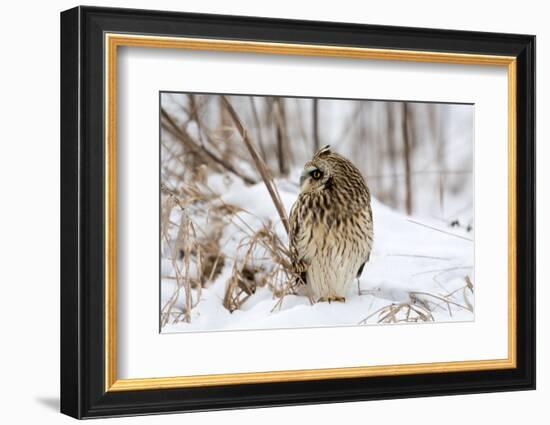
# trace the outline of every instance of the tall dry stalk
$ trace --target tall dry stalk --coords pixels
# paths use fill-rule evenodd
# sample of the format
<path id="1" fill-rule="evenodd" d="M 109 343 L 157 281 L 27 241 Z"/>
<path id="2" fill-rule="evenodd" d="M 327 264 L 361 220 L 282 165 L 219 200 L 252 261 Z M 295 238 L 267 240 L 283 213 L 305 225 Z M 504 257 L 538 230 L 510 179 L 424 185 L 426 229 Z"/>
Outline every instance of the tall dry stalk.
<path id="1" fill-rule="evenodd" d="M 287 176 L 290 170 L 289 164 L 291 155 L 288 137 L 288 129 L 285 104 L 284 99 L 278 97 L 274 99 L 277 107 L 275 110 L 276 136 L 277 142 L 277 156 L 280 175 Z"/>
<path id="2" fill-rule="evenodd" d="M 317 152 L 320 149 L 321 145 L 319 131 L 319 101 L 316 97 L 312 101 L 312 115 L 313 137 L 313 153 Z"/>
<path id="3" fill-rule="evenodd" d="M 263 139 L 262 130 L 262 126 L 260 122 L 259 116 L 255 102 L 253 97 L 249 97 L 251 108 L 256 130 L 258 143 L 262 159 L 265 161 L 267 160 L 267 154 L 265 150 Z"/>
<path id="4" fill-rule="evenodd" d="M 411 215 L 413 207 L 412 202 L 412 192 L 413 194 L 411 176 L 411 162 L 412 144 L 410 138 L 410 113 L 406 102 L 402 102 L 402 120 L 401 124 L 403 147 L 403 157 L 405 172 L 405 208 L 408 215 Z"/>
<path id="5" fill-rule="evenodd" d="M 222 104 L 227 110 L 232 120 L 248 150 L 257 169 L 268 191 L 287 234 L 289 233 L 289 225 L 288 218 L 277 188 L 267 166 L 258 153 L 237 113 L 229 101 L 225 96 L 221 96 Z"/>

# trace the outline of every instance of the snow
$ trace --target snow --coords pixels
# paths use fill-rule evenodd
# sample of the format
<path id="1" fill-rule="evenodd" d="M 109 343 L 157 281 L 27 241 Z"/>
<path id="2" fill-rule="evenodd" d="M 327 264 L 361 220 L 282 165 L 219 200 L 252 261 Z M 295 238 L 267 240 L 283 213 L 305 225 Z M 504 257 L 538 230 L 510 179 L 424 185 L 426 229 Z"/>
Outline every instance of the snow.
<path id="1" fill-rule="evenodd" d="M 241 309 L 231 312 L 223 306 L 225 289 L 233 267 L 233 258 L 239 255 L 238 246 L 244 235 L 239 228 L 231 224 L 225 226 L 221 244 L 226 260 L 221 273 L 200 291 L 192 290 L 196 306 L 192 309 L 190 322 L 169 320 L 161 332 L 178 332 L 291 328 L 329 326 L 353 326 L 378 324 L 381 319 L 388 318 L 389 309 L 400 307 L 395 317 L 397 322 L 413 321 L 422 314 L 432 315 L 427 323 L 474 320 L 473 290 L 466 285 L 473 280 L 474 250 L 473 233 L 460 228 L 452 228 L 441 222 L 424 218 L 410 217 L 391 209 L 373 198 L 374 244 L 371 256 L 358 283 L 351 286 L 345 302 L 317 303 L 312 305 L 306 296 L 286 295 L 281 304 L 268 287 L 261 287 L 244 302 Z M 263 182 L 248 187 L 240 179 L 212 173 L 208 178 L 208 188 L 219 195 L 224 203 L 240 207 L 239 216 L 256 230 L 267 221 L 276 224 L 276 232 L 286 244 L 287 236 Z M 295 182 L 300 170 L 294 169 L 289 178 L 275 180 L 283 203 L 288 213 L 298 194 L 298 187 Z M 176 290 L 176 280 L 163 278 L 161 282 L 161 307 L 165 305 Z M 161 265 L 163 277 L 175 275 L 171 261 L 163 256 Z M 184 307 L 183 288 L 173 308 L 182 311 Z M 408 305 L 412 305 L 413 309 L 407 318 Z"/>

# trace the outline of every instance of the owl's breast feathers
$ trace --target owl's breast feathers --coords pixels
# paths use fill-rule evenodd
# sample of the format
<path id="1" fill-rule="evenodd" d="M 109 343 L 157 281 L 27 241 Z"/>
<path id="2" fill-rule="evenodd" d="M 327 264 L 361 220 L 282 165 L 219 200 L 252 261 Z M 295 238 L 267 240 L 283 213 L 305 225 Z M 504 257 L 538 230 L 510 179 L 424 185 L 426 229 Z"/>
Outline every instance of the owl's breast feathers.
<path id="1" fill-rule="evenodd" d="M 346 185 L 347 190 L 339 190 L 337 179 L 331 179 L 330 185 L 321 191 L 302 193 L 291 210 L 290 246 L 295 260 L 296 271 L 305 277 L 304 272 L 322 264 L 326 265 L 328 269 L 339 271 L 342 276 L 349 274 L 354 277 L 361 273 L 365 263 L 368 261 L 372 244 L 372 216 L 370 204 L 370 197 L 363 181 L 358 182 L 348 181 Z M 354 268 L 348 274 L 346 268 Z"/>

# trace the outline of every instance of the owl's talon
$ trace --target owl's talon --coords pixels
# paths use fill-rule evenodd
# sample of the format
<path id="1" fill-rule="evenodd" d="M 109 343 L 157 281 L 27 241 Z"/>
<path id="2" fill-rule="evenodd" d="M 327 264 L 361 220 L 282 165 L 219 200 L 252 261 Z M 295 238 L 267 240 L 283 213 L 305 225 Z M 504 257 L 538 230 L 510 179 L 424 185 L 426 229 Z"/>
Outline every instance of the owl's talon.
<path id="1" fill-rule="evenodd" d="M 346 301 L 345 297 L 340 297 L 336 296 L 332 297 L 332 296 L 330 297 L 322 297 L 316 302 L 328 302 L 329 304 L 334 301 L 335 302 L 344 302 Z"/>

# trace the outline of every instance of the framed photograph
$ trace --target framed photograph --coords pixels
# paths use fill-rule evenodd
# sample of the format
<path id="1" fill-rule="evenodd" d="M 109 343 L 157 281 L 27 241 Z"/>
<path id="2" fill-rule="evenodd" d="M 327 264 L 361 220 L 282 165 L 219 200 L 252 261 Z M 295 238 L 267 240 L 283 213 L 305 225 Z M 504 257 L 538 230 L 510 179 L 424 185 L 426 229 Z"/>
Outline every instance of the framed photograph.
<path id="1" fill-rule="evenodd" d="M 61 412 L 79 418 L 535 389 L 535 36 L 87 7 L 78 7 L 61 13 L 61 190 L 62 194 L 61 365 Z"/>

